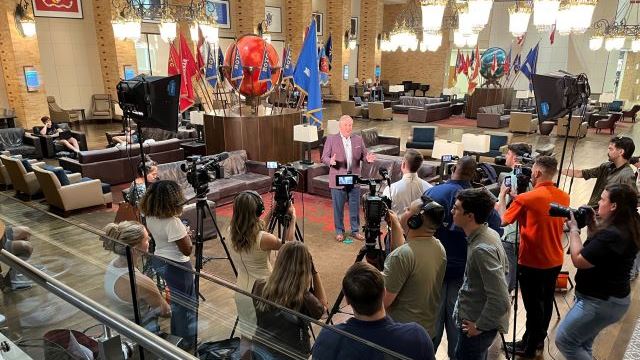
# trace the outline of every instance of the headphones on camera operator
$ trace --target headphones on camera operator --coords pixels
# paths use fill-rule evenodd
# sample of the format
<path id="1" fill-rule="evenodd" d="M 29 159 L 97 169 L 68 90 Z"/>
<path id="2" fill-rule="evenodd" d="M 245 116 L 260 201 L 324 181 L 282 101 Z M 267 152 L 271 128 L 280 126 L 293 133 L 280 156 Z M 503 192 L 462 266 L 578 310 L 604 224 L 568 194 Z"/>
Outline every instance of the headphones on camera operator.
<path id="1" fill-rule="evenodd" d="M 243 194 L 247 194 L 254 198 L 256 205 L 256 211 L 255 215 L 259 218 L 263 214 L 265 210 L 265 206 L 262 198 L 256 191 L 252 190 L 244 190 L 239 193 L 235 196 L 237 197 Z"/>
<path id="2" fill-rule="evenodd" d="M 428 216 L 435 224 L 439 224 L 443 221 L 445 213 L 444 207 L 426 195 L 421 196 L 422 205 L 419 212 L 413 215 L 407 220 L 407 224 L 409 228 L 414 230 L 419 228 L 423 225 L 424 221 L 423 215 Z"/>

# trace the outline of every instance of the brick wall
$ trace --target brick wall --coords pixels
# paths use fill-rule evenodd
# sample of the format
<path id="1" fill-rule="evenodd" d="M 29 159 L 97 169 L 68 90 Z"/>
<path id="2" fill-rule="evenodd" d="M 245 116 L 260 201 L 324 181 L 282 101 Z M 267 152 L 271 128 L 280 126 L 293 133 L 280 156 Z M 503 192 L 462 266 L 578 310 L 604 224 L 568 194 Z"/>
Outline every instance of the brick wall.
<path id="1" fill-rule="evenodd" d="M 620 99 L 625 99 L 625 109 L 630 108 L 632 104 L 640 104 L 640 53 L 627 52 L 626 66 L 623 74 L 623 78 L 620 93 Z"/>
<path id="2" fill-rule="evenodd" d="M 235 12 L 230 14 L 234 25 L 232 25 L 236 31 L 236 35 L 239 37 L 243 35 L 257 33 L 257 26 L 265 17 L 265 0 L 238 0 L 231 10 Z"/>
<path id="3" fill-rule="evenodd" d="M 441 94 L 445 81 L 444 72 L 449 60 L 450 48 L 449 31 L 443 31 L 443 37 L 442 44 L 437 52 L 429 52 L 413 51 L 403 52 L 400 50 L 393 52 L 382 52 L 381 61 L 382 80 L 390 80 L 390 84 L 399 84 L 404 80 L 408 80 L 430 85 L 429 95 L 433 96 Z M 384 11 L 383 30 L 386 34 L 393 28 L 394 22 L 398 14 L 404 7 L 404 5 L 384 5 Z"/>
<path id="4" fill-rule="evenodd" d="M 377 42 L 377 36 L 382 33 L 383 25 L 384 4 L 382 0 L 361 0 L 361 12 L 359 28 L 359 47 L 358 70 L 357 78 L 362 79 L 374 79 L 375 75 L 375 69 L 376 65 L 381 65 L 381 57 L 382 53 L 379 48 Z"/>
<path id="5" fill-rule="evenodd" d="M 33 66 L 41 73 L 40 60 L 40 54 L 38 46 L 37 37 L 27 38 L 23 37 L 16 28 L 13 13 L 15 9 L 15 2 L 3 0 L 0 4 L 0 64 L 4 78 L 9 107 L 15 109 L 18 119 L 16 125 L 27 128 L 40 124 L 40 117 L 49 113 L 46 98 L 45 85 L 41 86 L 40 90 L 36 92 L 27 92 L 23 66 Z"/>
<path id="6" fill-rule="evenodd" d="M 286 25 L 285 32 L 285 37 L 286 43 L 290 44 L 294 55 L 294 62 L 297 57 L 302 47 L 305 29 L 309 24 L 311 19 L 312 5 L 311 0 L 282 0 L 283 4 L 283 16 Z"/>
<path id="7" fill-rule="evenodd" d="M 348 96 L 348 82 L 342 78 L 342 72 L 343 66 L 349 64 L 350 56 L 350 51 L 344 47 L 344 34 L 348 29 L 350 24 L 351 10 L 351 0 L 327 0 L 325 21 L 327 25 L 328 31 L 332 34 L 333 54 L 330 83 L 331 93 L 336 100 L 347 100 Z"/>
<path id="8" fill-rule="evenodd" d="M 120 41 L 115 39 L 111 23 L 112 17 L 112 4 L 111 0 L 93 0 L 95 23 L 96 34 L 101 70 L 105 92 L 115 97 L 117 85 L 123 75 L 123 65 L 133 65 L 137 74 L 137 62 L 135 50 L 135 44 L 131 40 Z"/>

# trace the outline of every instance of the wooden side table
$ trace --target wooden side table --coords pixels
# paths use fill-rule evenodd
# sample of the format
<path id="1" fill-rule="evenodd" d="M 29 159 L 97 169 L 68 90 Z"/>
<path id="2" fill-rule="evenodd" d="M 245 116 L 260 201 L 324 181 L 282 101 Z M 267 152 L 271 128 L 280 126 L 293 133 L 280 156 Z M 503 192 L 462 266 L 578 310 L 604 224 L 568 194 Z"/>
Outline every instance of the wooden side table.
<path id="1" fill-rule="evenodd" d="M 299 171 L 300 175 L 298 181 L 298 187 L 294 190 L 305 193 L 308 191 L 308 185 L 307 187 L 308 179 L 307 178 L 308 170 L 312 168 L 316 168 L 324 166 L 323 164 L 319 163 L 315 163 L 311 165 L 302 164 L 299 160 L 291 163 L 294 168 Z"/>

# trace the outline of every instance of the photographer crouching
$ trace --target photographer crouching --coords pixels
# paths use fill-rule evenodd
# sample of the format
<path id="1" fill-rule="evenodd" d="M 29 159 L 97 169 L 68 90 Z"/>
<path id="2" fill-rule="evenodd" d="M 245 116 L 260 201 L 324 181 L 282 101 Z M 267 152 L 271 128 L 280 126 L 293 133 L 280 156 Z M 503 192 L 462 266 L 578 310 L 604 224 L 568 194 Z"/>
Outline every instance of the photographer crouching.
<path id="1" fill-rule="evenodd" d="M 629 308 L 630 300 L 630 285 L 628 275 L 640 245 L 640 215 L 637 211 L 637 191 L 629 184 L 610 184 L 602 192 L 598 203 L 597 214 L 600 221 L 596 224 L 594 211 L 589 211 L 587 224 L 589 223 L 587 241 L 582 245 L 579 228 L 585 220 L 577 221 L 573 211 L 569 212 L 570 219 L 566 221 L 570 231 L 570 249 L 572 262 L 578 270 L 575 277 L 576 287 L 576 301 L 559 326 L 555 341 L 560 352 L 568 359 L 592 359 L 592 346 L 595 338 L 602 329 L 620 320 Z"/>

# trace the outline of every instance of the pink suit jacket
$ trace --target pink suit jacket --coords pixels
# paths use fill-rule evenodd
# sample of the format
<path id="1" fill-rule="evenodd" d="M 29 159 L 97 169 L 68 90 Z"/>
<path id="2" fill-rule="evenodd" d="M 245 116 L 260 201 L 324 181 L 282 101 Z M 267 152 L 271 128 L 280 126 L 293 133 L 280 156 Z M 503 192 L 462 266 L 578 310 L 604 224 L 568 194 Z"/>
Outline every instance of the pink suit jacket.
<path id="1" fill-rule="evenodd" d="M 327 136 L 327 137 L 321 159 L 322 162 L 330 167 L 329 174 L 329 187 L 334 188 L 341 189 L 341 186 L 336 186 L 336 175 L 340 175 L 347 174 L 347 165 L 345 151 L 340 133 Z M 352 174 L 360 175 L 361 171 L 360 161 L 366 161 L 365 158 L 368 152 L 361 136 L 351 134 L 352 162 Z M 330 161 L 333 154 L 336 154 L 336 165 L 332 166 L 330 165 Z"/>

